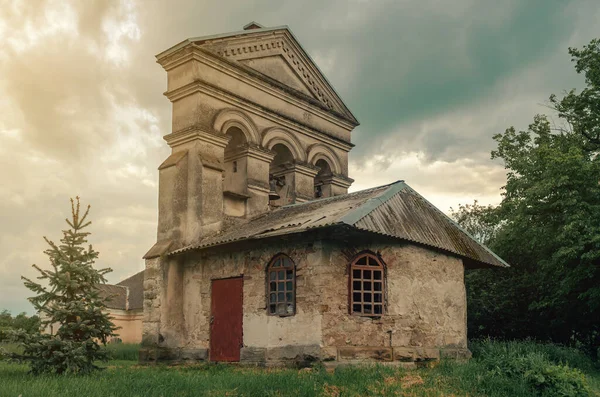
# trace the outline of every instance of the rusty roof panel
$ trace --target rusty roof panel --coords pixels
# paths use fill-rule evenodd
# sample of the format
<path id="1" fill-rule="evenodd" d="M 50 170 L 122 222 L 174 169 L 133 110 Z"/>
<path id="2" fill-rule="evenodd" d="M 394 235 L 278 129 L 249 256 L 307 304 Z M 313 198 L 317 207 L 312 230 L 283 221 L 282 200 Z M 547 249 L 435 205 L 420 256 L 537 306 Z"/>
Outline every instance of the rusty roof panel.
<path id="1" fill-rule="evenodd" d="M 442 212 L 402 181 L 390 184 L 344 195 L 287 206 L 274 210 L 243 223 L 237 223 L 219 234 L 204 238 L 198 244 L 173 251 L 170 255 L 192 250 L 205 248 L 243 240 L 256 239 L 302 232 L 317 228 L 335 225 L 343 225 L 429 246 L 470 259 L 480 264 L 491 266 L 508 266 L 505 262 L 486 247 L 479 243 Z"/>
<path id="2" fill-rule="evenodd" d="M 398 191 L 374 209 L 355 222 L 353 226 L 362 229 L 381 233 L 441 249 L 485 264 L 497 266 L 508 266 L 505 262 L 488 249 L 473 238 L 448 217 L 406 184 L 398 189 Z"/>
<path id="3" fill-rule="evenodd" d="M 376 197 L 387 189 L 391 185 L 386 185 L 345 195 L 322 199 L 299 204 L 294 204 L 282 207 L 256 217 L 242 224 L 237 223 L 217 235 L 208 236 L 195 245 L 182 248 L 170 253 L 174 254 L 194 249 L 209 247 L 231 242 L 249 239 L 262 238 L 305 231 L 309 229 L 327 226 L 340 223 L 340 219 L 354 209 L 359 208 L 372 197 Z"/>

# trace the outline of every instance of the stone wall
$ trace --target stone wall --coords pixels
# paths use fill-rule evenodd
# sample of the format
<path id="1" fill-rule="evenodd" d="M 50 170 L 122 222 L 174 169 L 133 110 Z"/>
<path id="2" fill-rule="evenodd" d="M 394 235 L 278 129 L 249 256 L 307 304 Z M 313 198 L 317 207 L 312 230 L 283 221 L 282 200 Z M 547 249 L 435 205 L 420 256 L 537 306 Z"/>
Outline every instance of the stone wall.
<path id="1" fill-rule="evenodd" d="M 415 361 L 439 358 L 440 352 L 468 357 L 466 329 L 466 297 L 462 259 L 410 244 L 395 243 L 390 245 L 375 244 L 346 250 L 338 245 L 329 246 L 330 260 L 322 274 L 323 284 L 328 286 L 323 289 L 323 345 L 336 353 L 339 361 L 361 359 Z M 348 278 L 348 264 L 354 255 L 363 249 L 379 254 L 386 266 L 387 279 L 385 315 L 379 318 L 350 315 L 348 309 L 349 299 L 347 282 L 339 282 Z"/>
<path id="2" fill-rule="evenodd" d="M 181 257 L 181 272 L 173 270 L 173 259 L 164 264 L 170 269 L 155 269 L 146 281 L 145 332 L 159 331 L 160 336 L 147 335 L 146 340 L 157 349 L 141 359 L 207 360 L 210 344 L 211 280 L 216 279 L 243 276 L 243 346 L 240 357 L 243 362 L 258 364 L 305 363 L 312 360 L 347 362 L 362 361 L 419 361 L 439 359 L 440 352 L 460 357 L 468 357 L 466 346 L 466 302 L 462 260 L 414 245 L 401 243 L 357 246 L 348 249 L 337 243 L 287 241 L 235 252 L 196 253 Z M 348 314 L 348 263 L 354 255 L 364 249 L 380 254 L 386 265 L 387 279 L 387 303 L 385 315 L 380 318 L 362 317 Z M 297 266 L 296 315 L 289 317 L 268 316 L 266 304 L 266 266 L 274 255 L 282 252 L 289 255 Z M 169 296 L 168 277 L 176 274 L 175 288 L 180 288 L 181 296 Z M 160 324 L 153 320 L 162 316 Z M 150 268 L 159 262 L 149 262 Z"/>
<path id="3" fill-rule="evenodd" d="M 290 244 L 265 248 L 251 252 L 224 253 L 190 258 L 186 263 L 184 293 L 184 316 L 186 320 L 187 339 L 185 348 L 208 349 L 210 342 L 210 331 L 209 322 L 210 314 L 211 280 L 244 275 L 243 313 L 243 332 L 244 346 L 241 352 L 242 360 L 253 361 L 259 363 L 267 360 L 278 361 L 282 359 L 294 359 L 299 355 L 314 353 L 319 347 L 321 340 L 321 316 L 318 310 L 319 297 L 315 290 L 318 279 L 313 276 L 322 261 L 320 251 L 310 244 Z M 297 268 L 296 314 L 290 317 L 267 316 L 266 299 L 266 266 L 273 256 L 283 251 L 294 260 Z"/>

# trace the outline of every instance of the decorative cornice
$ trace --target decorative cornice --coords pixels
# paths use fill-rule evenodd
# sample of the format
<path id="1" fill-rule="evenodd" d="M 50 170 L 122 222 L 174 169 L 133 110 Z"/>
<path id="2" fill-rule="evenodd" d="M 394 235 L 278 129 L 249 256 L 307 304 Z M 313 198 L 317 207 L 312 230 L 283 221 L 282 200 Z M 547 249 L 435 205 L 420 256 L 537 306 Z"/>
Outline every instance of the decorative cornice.
<path id="1" fill-rule="evenodd" d="M 303 60 L 299 58 L 291 48 L 291 44 L 288 38 L 281 34 L 267 37 L 261 44 L 254 41 L 247 43 L 232 43 L 225 47 L 218 48 L 215 52 L 220 56 L 237 60 L 242 60 L 271 55 L 282 55 L 295 70 L 314 96 L 328 108 L 334 110 L 333 102 L 331 98 L 331 94 L 326 93 L 327 90 L 310 73 L 307 66 Z"/>
<path id="2" fill-rule="evenodd" d="M 253 113 L 291 130 L 302 133 L 318 141 L 338 148 L 347 152 L 351 150 L 354 145 L 346 141 L 322 131 L 316 130 L 284 115 L 277 113 L 270 109 L 266 109 L 259 105 L 249 101 L 223 89 L 201 81 L 195 81 L 165 94 L 170 100 L 174 101 L 190 95 L 196 92 L 200 92 L 206 94 L 244 110 Z"/>
<path id="3" fill-rule="evenodd" d="M 231 138 L 229 136 L 221 134 L 218 135 L 214 133 L 205 131 L 196 126 L 192 126 L 164 136 L 163 139 L 167 142 L 169 146 L 173 147 L 197 140 L 215 145 L 220 147 L 225 148 Z"/>
<path id="4" fill-rule="evenodd" d="M 295 90 L 289 91 L 290 87 L 255 70 L 241 63 L 233 61 L 192 43 L 180 49 L 159 62 L 167 72 L 191 60 L 202 63 L 248 84 L 280 99 L 284 100 L 309 113 L 313 113 L 330 121 L 348 130 L 352 130 L 358 123 L 354 117 L 350 119 L 345 115 L 329 108 L 316 99 Z M 173 91 L 180 90 L 177 88 L 164 94 L 173 101 L 170 96 Z M 292 95 L 289 93 L 298 93 Z"/>

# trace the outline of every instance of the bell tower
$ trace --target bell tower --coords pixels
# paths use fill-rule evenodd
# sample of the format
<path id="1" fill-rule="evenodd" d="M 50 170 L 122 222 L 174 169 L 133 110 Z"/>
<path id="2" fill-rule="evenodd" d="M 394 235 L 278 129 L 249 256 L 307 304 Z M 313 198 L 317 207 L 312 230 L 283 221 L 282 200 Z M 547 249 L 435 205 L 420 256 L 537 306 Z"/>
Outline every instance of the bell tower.
<path id="1" fill-rule="evenodd" d="M 160 255 L 160 251 L 177 249 L 200 241 L 203 237 L 217 232 L 233 219 L 249 219 L 274 207 L 347 193 L 352 180 L 348 176 L 348 152 L 352 147 L 350 133 L 358 122 L 318 68 L 286 26 L 267 28 L 252 21 L 239 32 L 188 39 L 157 55 L 157 61 L 167 73 L 167 90 L 165 94 L 172 104 L 172 132 L 164 137 L 173 152 L 159 167 L 159 220 L 156 251 L 148 254 Z"/>

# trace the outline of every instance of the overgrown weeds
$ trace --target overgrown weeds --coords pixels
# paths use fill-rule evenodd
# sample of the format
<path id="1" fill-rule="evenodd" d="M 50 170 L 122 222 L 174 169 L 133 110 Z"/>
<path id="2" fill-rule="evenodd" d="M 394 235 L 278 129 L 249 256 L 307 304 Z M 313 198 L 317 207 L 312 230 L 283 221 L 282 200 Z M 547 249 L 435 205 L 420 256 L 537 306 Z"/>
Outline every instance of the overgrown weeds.
<path id="1" fill-rule="evenodd" d="M 322 366 L 299 370 L 280 368 L 239 367 L 221 364 L 178 366 L 137 366 L 137 345 L 120 344 L 108 345 L 113 359 L 105 370 L 90 376 L 29 376 L 25 366 L 0 363 L 0 396 L 26 396 L 63 397 L 84 395 L 90 397 L 110 396 L 121 397 L 139 396 L 154 397 L 171 395 L 184 396 L 380 396 L 465 396 L 556 397 L 600 396 L 600 374 L 594 362 L 576 350 L 532 342 L 503 342 L 487 340 L 471 343 L 474 358 L 466 363 L 444 361 L 435 367 L 410 370 L 381 366 L 339 368 L 332 374 Z"/>

